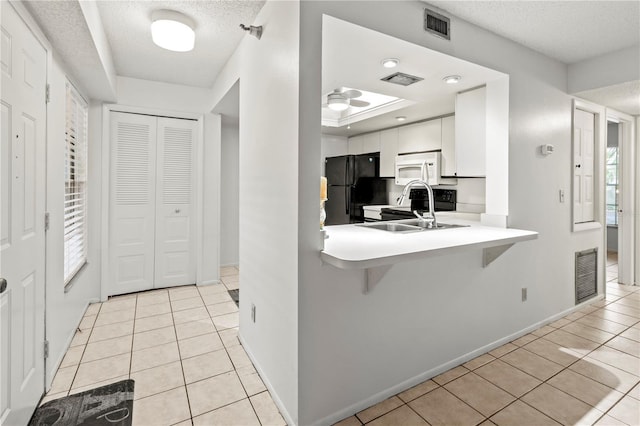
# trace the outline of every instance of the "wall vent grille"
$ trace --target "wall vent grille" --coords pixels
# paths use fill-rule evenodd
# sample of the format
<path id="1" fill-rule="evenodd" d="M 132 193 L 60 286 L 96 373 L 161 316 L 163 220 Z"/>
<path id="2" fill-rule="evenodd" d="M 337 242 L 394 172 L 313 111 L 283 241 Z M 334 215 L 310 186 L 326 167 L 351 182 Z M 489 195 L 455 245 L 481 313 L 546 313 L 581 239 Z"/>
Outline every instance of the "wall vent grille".
<path id="1" fill-rule="evenodd" d="M 429 9 L 424 9 L 424 27 L 425 31 L 437 36 L 445 39 L 450 41 L 450 19 Z"/>
<path id="2" fill-rule="evenodd" d="M 575 253 L 575 283 L 576 305 L 596 295 L 597 293 L 597 248 L 587 250 Z"/>
<path id="3" fill-rule="evenodd" d="M 383 81 L 400 85 L 404 86 L 408 86 L 415 83 L 423 80 L 423 78 L 403 73 L 398 72 L 382 78 L 380 79 Z"/>

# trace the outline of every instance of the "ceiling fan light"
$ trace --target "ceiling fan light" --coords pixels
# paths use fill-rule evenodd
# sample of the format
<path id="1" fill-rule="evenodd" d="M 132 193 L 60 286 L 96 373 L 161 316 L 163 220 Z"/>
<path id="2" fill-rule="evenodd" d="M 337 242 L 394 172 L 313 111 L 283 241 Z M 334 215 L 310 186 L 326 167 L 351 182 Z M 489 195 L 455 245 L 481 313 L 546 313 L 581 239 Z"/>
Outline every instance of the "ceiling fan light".
<path id="1" fill-rule="evenodd" d="M 381 63 L 385 68 L 392 68 L 396 67 L 399 63 L 399 60 L 395 58 L 385 58 L 387 59 L 383 59 Z"/>
<path id="2" fill-rule="evenodd" d="M 457 75 L 451 75 L 443 78 L 443 81 L 448 84 L 454 84 L 458 83 L 461 79 L 461 76 Z"/>
<path id="3" fill-rule="evenodd" d="M 178 52 L 185 52 L 193 50 L 195 43 L 195 31 L 194 33 L 195 24 L 190 18 L 178 12 L 169 10 L 157 10 L 152 15 L 152 22 L 151 27 L 152 39 L 155 44 L 165 49 Z"/>
<path id="4" fill-rule="evenodd" d="M 347 99 L 339 95 L 330 94 L 327 99 L 327 105 L 329 109 L 336 111 L 343 111 L 349 108 L 349 104 Z"/>

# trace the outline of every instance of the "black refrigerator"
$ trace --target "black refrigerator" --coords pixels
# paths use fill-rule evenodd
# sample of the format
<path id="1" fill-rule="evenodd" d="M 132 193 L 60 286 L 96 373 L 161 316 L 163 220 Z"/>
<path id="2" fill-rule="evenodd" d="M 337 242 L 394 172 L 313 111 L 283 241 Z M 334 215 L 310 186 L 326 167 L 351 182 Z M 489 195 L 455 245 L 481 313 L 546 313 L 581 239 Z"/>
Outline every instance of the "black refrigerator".
<path id="1" fill-rule="evenodd" d="M 328 184 L 327 193 L 328 199 L 325 204 L 326 217 L 325 224 L 333 225 L 364 222 L 363 206 L 373 204 L 387 204 L 387 179 L 379 178 L 379 153 L 357 155 L 349 155 L 326 158 L 325 163 L 325 174 Z"/>

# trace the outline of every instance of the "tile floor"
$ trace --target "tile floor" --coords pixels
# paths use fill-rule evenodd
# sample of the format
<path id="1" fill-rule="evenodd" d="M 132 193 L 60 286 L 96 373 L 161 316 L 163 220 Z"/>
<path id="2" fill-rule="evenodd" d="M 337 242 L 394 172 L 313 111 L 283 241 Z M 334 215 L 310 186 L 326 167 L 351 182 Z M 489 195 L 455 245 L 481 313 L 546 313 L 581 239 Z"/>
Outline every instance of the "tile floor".
<path id="1" fill-rule="evenodd" d="M 54 379 L 52 388 L 42 402 L 128 378 L 135 379 L 135 393 L 133 424 L 148 426 L 174 425 L 286 425 L 270 395 L 238 340 L 238 309 L 226 290 L 239 288 L 239 277 L 237 268 L 222 268 L 222 284 L 202 287 L 189 286 L 158 290 L 110 298 L 107 302 L 90 305 Z"/>

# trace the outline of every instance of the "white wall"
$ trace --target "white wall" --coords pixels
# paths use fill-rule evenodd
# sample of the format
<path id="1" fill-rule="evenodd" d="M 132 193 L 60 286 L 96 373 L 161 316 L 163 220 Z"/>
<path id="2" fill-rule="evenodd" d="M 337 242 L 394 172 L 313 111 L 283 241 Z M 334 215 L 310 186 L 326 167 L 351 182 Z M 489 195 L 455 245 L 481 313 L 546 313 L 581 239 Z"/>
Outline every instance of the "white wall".
<path id="1" fill-rule="evenodd" d="M 348 137 L 321 134 L 321 167 L 322 175 L 324 175 L 325 165 L 325 159 L 329 157 L 339 156 L 348 154 Z"/>
<path id="2" fill-rule="evenodd" d="M 174 84 L 117 76 L 117 92 L 118 98 L 117 103 L 123 105 L 143 107 L 155 109 L 162 109 L 171 111 L 192 112 L 210 112 L 211 90 L 197 87 Z"/>
<path id="3" fill-rule="evenodd" d="M 568 93 L 574 94 L 579 92 L 640 80 L 640 46 L 636 45 L 600 56 L 569 65 L 568 68 Z"/>
<path id="4" fill-rule="evenodd" d="M 47 178 L 47 210 L 50 215 L 50 228 L 46 236 L 46 331 L 50 346 L 50 357 L 47 363 L 47 375 L 46 382 L 48 388 L 89 302 L 98 300 L 100 293 L 101 252 L 100 246 L 101 198 L 100 169 L 101 133 L 101 106 L 91 102 L 89 113 L 88 174 L 88 263 L 71 282 L 67 292 L 64 289 L 63 249 L 64 245 L 64 192 L 66 73 L 55 56 L 49 72 L 49 82 L 51 86 L 51 101 L 48 105 Z"/>
<path id="5" fill-rule="evenodd" d="M 299 322 L 299 424 L 331 423 L 458 363 L 480 351 L 574 306 L 574 252 L 593 247 L 603 250 L 603 229 L 571 234 L 570 203 L 559 203 L 558 189 L 570 190 L 571 99 L 567 94 L 567 66 L 453 17 L 451 42 L 427 35 L 422 28 L 423 2 L 359 2 L 301 2 L 301 40 L 300 107 Z M 363 271 L 345 271 L 321 264 L 318 256 L 319 242 L 317 230 L 317 185 L 320 130 L 321 26 L 323 13 L 486 66 L 509 74 L 509 227 L 539 231 L 539 240 L 516 245 L 488 267 L 481 268 L 481 251 L 401 264 L 392 267 L 368 296 L 361 293 Z M 544 143 L 554 143 L 557 152 L 547 158 L 537 154 L 537 147 Z M 520 302 L 520 290 L 528 287 L 529 300 L 525 303 Z M 603 273 L 599 272 L 599 292 L 603 290 Z"/>
<path id="6" fill-rule="evenodd" d="M 260 41 L 248 34 L 220 74 L 213 87 L 213 107 L 223 98 L 240 78 L 239 112 L 240 128 L 239 136 L 240 210 L 239 250 L 241 294 L 239 335 L 289 424 L 297 424 L 298 408 L 298 225 L 298 171 L 299 145 L 298 140 L 299 2 L 268 1 L 252 24 L 265 27 Z M 313 191 L 316 195 L 316 227 L 318 210 L 319 173 L 315 173 Z M 319 137 L 316 143 L 318 154 L 314 159 L 314 169 L 319 171 Z M 250 309 L 252 304 L 256 306 L 256 323 L 251 322 Z M 315 121 L 319 121 L 319 112 Z"/>
<path id="7" fill-rule="evenodd" d="M 221 145 L 220 210 L 220 265 L 239 265 L 239 260 L 239 140 L 239 130 L 237 122 L 226 120 L 222 117 Z"/>

